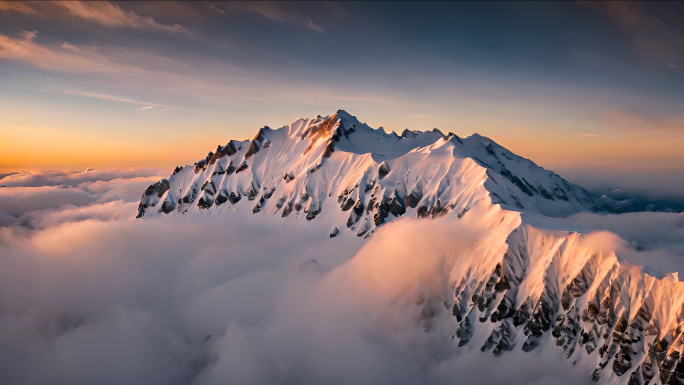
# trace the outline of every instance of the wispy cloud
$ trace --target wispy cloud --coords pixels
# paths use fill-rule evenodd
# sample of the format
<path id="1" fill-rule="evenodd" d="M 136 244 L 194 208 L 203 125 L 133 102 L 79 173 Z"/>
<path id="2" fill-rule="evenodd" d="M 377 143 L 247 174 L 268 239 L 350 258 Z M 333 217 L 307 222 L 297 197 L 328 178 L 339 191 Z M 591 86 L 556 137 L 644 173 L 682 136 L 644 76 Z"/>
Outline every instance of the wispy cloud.
<path id="1" fill-rule="evenodd" d="M 296 10 L 288 8 L 281 3 L 247 2 L 230 2 L 222 4 L 220 8 L 213 6 L 218 11 L 239 13 L 246 12 L 256 13 L 269 19 L 281 22 L 297 24 L 312 31 L 320 33 L 325 32 L 325 29 L 320 25 L 312 21 L 311 18 L 304 15 Z"/>
<path id="2" fill-rule="evenodd" d="M 613 130 L 626 130 L 643 131 L 644 133 L 655 132 L 684 133 L 684 115 L 646 116 L 627 111 L 613 111 L 605 113 L 600 122 L 603 128 Z"/>
<path id="3" fill-rule="evenodd" d="M 149 16 L 141 16 L 133 11 L 124 9 L 119 6 L 106 1 L 87 2 L 77 1 L 59 1 L 54 3 L 68 10 L 73 17 L 88 20 L 109 27 L 128 27 L 136 29 L 146 29 L 170 32 L 188 32 L 185 28 L 178 24 L 169 25 L 160 23 Z"/>
<path id="4" fill-rule="evenodd" d="M 49 47 L 36 42 L 37 31 L 23 31 L 17 39 L 0 33 L 0 59 L 12 60 L 26 63 L 39 68 L 62 71 L 79 71 L 103 73 L 119 73 L 131 67 L 113 62 L 103 56 L 91 47 L 76 46 L 66 42 L 57 47 Z"/>
<path id="5" fill-rule="evenodd" d="M 0 1 L 0 12 L 15 12 L 27 14 L 37 14 L 36 10 L 30 6 L 26 3 L 22 3 L 17 1 Z"/>
<path id="6" fill-rule="evenodd" d="M 145 101 L 141 101 L 125 97 L 124 97 L 87 91 L 73 90 L 66 90 L 62 92 L 69 95 L 85 97 L 121 103 L 128 103 L 142 106 L 132 110 L 139 111 L 149 111 L 153 110 L 160 111 L 167 111 L 175 109 L 163 104 L 153 103 Z"/>
<path id="7" fill-rule="evenodd" d="M 210 3 L 209 8 L 211 9 L 218 13 L 222 14 L 226 14 L 226 11 L 217 7 L 218 6 L 212 5 Z"/>
<path id="8" fill-rule="evenodd" d="M 180 96 L 222 104 L 233 103 L 248 100 L 264 101 L 263 94 L 269 83 L 259 80 L 266 76 L 258 70 L 236 67 L 224 62 L 220 63 L 202 58 L 189 58 L 196 65 L 192 66 L 179 58 L 173 58 L 133 49 L 112 47 L 95 47 L 76 45 L 66 42 L 56 45 L 42 44 L 36 40 L 37 31 L 25 31 L 14 37 L 0 34 L 0 60 L 13 61 L 51 72 L 62 72 L 79 75 L 80 79 L 96 78 L 105 87 L 114 90 L 134 90 L 136 94 L 153 94 L 165 97 Z M 156 103 L 139 102 L 135 104 L 147 106 L 162 106 Z M 99 96 L 106 94 L 112 96 L 112 92 L 103 92 Z M 97 97 L 94 93 L 82 96 Z M 221 72 L 215 71 L 220 67 Z"/>
<path id="9" fill-rule="evenodd" d="M 682 69 L 683 68 L 670 62 L 666 60 L 659 58 L 657 59 L 662 62 L 672 68 L 678 69 Z"/>
<path id="10" fill-rule="evenodd" d="M 113 28 L 128 28 L 178 33 L 193 34 L 180 24 L 166 24 L 156 21 L 153 17 L 140 15 L 133 11 L 107 1 L 95 1 L 91 2 L 77 1 L 28 2 L 2 1 L 0 5 L 0 11 L 8 12 L 12 11 L 27 14 L 39 15 L 45 17 L 56 17 L 54 10 L 61 10 L 66 11 L 65 17 L 79 19 Z"/>
<path id="11" fill-rule="evenodd" d="M 604 2 L 580 1 L 579 4 L 595 9 L 620 26 L 631 40 L 638 51 L 673 68 L 682 69 L 676 63 L 684 62 L 684 33 L 681 22 L 681 14 L 672 13 L 672 7 L 667 7 L 657 2 L 614 2 L 610 1 Z"/>

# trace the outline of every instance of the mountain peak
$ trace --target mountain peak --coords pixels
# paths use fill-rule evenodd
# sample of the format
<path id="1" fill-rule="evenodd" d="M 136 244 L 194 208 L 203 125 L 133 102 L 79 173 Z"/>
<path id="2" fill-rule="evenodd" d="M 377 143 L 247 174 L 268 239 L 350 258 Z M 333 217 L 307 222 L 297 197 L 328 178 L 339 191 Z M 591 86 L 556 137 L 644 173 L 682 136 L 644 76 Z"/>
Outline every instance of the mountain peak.
<path id="1" fill-rule="evenodd" d="M 139 216 L 164 214 L 198 212 L 209 209 L 225 212 L 251 210 L 253 214 L 274 215 L 285 219 L 301 215 L 308 220 L 324 215 L 339 228 L 348 228 L 363 237 L 385 222 L 402 215 L 431 216 L 452 212 L 461 216 L 480 199 L 515 210 L 522 210 L 554 216 L 560 216 L 588 210 L 596 210 L 604 204 L 579 187 L 515 154 L 477 133 L 463 139 L 451 133 L 447 135 L 436 129 L 429 131 L 404 131 L 401 136 L 370 127 L 342 109 L 333 114 L 309 119 L 301 119 L 277 129 L 262 127 L 250 141 L 230 141 L 191 166 L 177 167 L 173 174 L 147 188 L 139 204 Z"/>

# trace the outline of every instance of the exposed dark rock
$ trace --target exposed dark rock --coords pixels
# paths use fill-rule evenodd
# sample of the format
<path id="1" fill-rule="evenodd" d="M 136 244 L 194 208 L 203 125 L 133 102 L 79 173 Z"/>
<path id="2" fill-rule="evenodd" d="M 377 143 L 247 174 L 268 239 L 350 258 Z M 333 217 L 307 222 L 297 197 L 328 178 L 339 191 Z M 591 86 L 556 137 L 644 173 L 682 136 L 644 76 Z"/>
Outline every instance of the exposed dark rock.
<path id="1" fill-rule="evenodd" d="M 509 297 L 505 296 L 504 297 L 497 307 L 496 311 L 493 312 L 491 316 L 491 321 L 496 322 L 503 319 L 511 317 L 515 314 L 515 310 L 514 305 L 512 301 Z"/>
<path id="2" fill-rule="evenodd" d="M 258 130 L 257 134 L 252 140 L 245 155 L 245 159 L 247 159 L 256 154 L 261 149 L 261 145 L 264 139 L 264 131 L 269 128 L 266 126 Z"/>
<path id="3" fill-rule="evenodd" d="M 355 213 L 360 216 L 361 215 L 363 214 L 364 205 L 362 201 L 360 199 L 356 201 L 356 203 L 353 208 L 354 213 Z"/>
<path id="4" fill-rule="evenodd" d="M 398 217 L 404 214 L 406 211 L 405 203 L 401 200 L 401 198 L 395 195 L 392 199 L 390 203 L 389 211 L 395 216 Z"/>
<path id="5" fill-rule="evenodd" d="M 361 225 L 357 234 L 358 237 L 361 237 L 367 234 L 371 227 L 369 221 L 365 220 Z"/>
<path id="6" fill-rule="evenodd" d="M 420 217 L 424 217 L 428 215 L 428 211 L 426 206 L 422 205 L 424 206 L 420 206 L 417 211 L 417 216 Z"/>
<path id="7" fill-rule="evenodd" d="M 208 199 L 203 196 L 198 200 L 198 207 L 203 208 L 201 209 L 206 209 L 210 208 L 213 204 L 213 200 Z"/>
<path id="8" fill-rule="evenodd" d="M 643 377 L 641 373 L 641 369 L 639 366 L 637 369 L 630 374 L 628 385 L 643 385 Z"/>
<path id="9" fill-rule="evenodd" d="M 172 202 L 167 199 L 163 202 L 161 208 L 160 206 L 159 212 L 166 214 L 168 214 L 172 212 L 176 209 L 176 203 Z"/>
<path id="10" fill-rule="evenodd" d="M 355 202 L 355 201 L 349 198 L 345 198 L 343 202 L 342 201 L 341 210 L 343 211 L 347 211 L 352 208 Z"/>
<path id="11" fill-rule="evenodd" d="M 182 203 L 187 204 L 194 202 L 196 198 L 198 192 L 197 188 L 193 186 L 193 187 L 182 199 Z"/>
<path id="12" fill-rule="evenodd" d="M 329 236 L 331 238 L 335 237 L 339 234 L 340 230 L 336 227 L 332 227 L 334 228 L 330 231 Z"/>
<path id="13" fill-rule="evenodd" d="M 549 200 L 554 200 L 554 197 L 546 190 L 542 187 L 540 187 L 537 189 L 542 197 Z"/>
<path id="14" fill-rule="evenodd" d="M 198 173 L 203 170 L 206 169 L 207 162 L 205 158 L 194 164 L 194 172 L 197 173 Z"/>
<path id="15" fill-rule="evenodd" d="M 382 162 L 378 170 L 379 179 L 383 179 L 390 171 L 390 169 L 386 162 Z"/>
<path id="16" fill-rule="evenodd" d="M 246 197 L 250 200 L 254 200 L 258 194 L 259 188 L 260 187 L 253 182 L 252 182 L 247 190 L 243 192 Z"/>
<path id="17" fill-rule="evenodd" d="M 516 311 L 513 316 L 514 324 L 516 326 L 520 326 L 527 323 L 531 318 L 532 315 L 529 306 L 528 302 L 524 302 Z"/>
<path id="18" fill-rule="evenodd" d="M 215 185 L 212 180 L 208 180 L 204 182 L 200 189 L 201 191 L 205 191 L 207 194 L 214 195 L 216 191 L 216 189 Z"/>
<path id="19" fill-rule="evenodd" d="M 511 173 L 508 169 L 503 169 L 500 173 L 501 175 L 510 181 L 515 185 L 524 193 L 530 196 L 531 196 L 535 195 L 533 193 L 527 185 L 520 179 L 516 176 Z"/>
<path id="20" fill-rule="evenodd" d="M 155 193 L 157 197 L 161 197 L 165 192 L 169 190 L 170 186 L 168 179 L 162 179 L 157 182 L 151 185 L 146 188 L 144 194 L 148 196 L 155 195 Z"/>
<path id="21" fill-rule="evenodd" d="M 423 192 L 421 191 L 417 191 L 413 190 L 406 198 L 406 205 L 411 208 L 415 208 L 422 198 L 423 196 Z"/>
<path id="22" fill-rule="evenodd" d="M 486 153 L 492 156 L 497 157 L 495 151 L 493 149 L 492 143 L 488 143 L 485 147 Z"/>
<path id="23" fill-rule="evenodd" d="M 225 195 L 223 191 L 217 195 L 215 199 L 215 203 L 217 206 L 222 204 L 228 201 L 228 196 Z"/>
<path id="24" fill-rule="evenodd" d="M 247 162 L 243 161 L 238 165 L 238 166 L 235 172 L 238 173 L 247 169 L 248 167 L 248 166 Z"/>
<path id="25" fill-rule="evenodd" d="M 616 375 L 620 376 L 626 372 L 631 368 L 631 355 L 621 350 L 617 353 L 613 362 L 613 370 Z"/>
<path id="26" fill-rule="evenodd" d="M 473 327 L 468 317 L 466 317 L 460 324 L 459 328 L 456 335 L 459 339 L 459 343 L 458 346 L 461 347 L 465 345 L 469 342 L 473 335 L 474 331 Z"/>
<path id="27" fill-rule="evenodd" d="M 558 187 L 555 187 L 553 190 L 553 196 L 554 196 L 565 201 L 569 201 L 569 199 L 566 194 L 564 190 Z"/>
<path id="28" fill-rule="evenodd" d="M 246 160 L 258 152 L 260 148 L 259 144 L 252 140 L 244 157 L 245 157 Z"/>
<path id="29" fill-rule="evenodd" d="M 275 192 L 276 188 L 272 188 L 270 189 L 264 189 L 263 193 L 262 195 L 264 199 L 270 199 L 273 193 Z"/>
<path id="30" fill-rule="evenodd" d="M 231 191 L 228 196 L 228 202 L 229 200 L 231 204 L 234 204 L 241 200 L 241 194 L 238 192 Z"/>
<path id="31" fill-rule="evenodd" d="M 363 213 L 364 205 L 362 201 L 361 200 L 357 200 L 349 217 L 347 223 L 347 227 L 350 228 L 359 221 Z"/>
<path id="32" fill-rule="evenodd" d="M 323 155 L 324 158 L 329 158 L 332 154 L 334 151 L 334 141 L 332 140 L 330 141 L 329 141 L 324 150 Z"/>
<path id="33" fill-rule="evenodd" d="M 221 147 L 217 152 L 218 158 L 221 158 L 225 156 L 231 156 L 237 153 L 237 149 L 233 140 L 232 140 L 228 142 L 226 146 Z"/>
<path id="34" fill-rule="evenodd" d="M 440 199 L 438 198 L 430 211 L 430 215 L 433 217 L 434 217 L 438 216 L 444 212 L 444 206 L 443 208 Z"/>
<path id="35" fill-rule="evenodd" d="M 321 211 L 321 203 L 320 201 L 317 205 L 313 205 L 308 209 L 306 217 L 307 220 L 311 220 L 315 218 Z"/>
<path id="36" fill-rule="evenodd" d="M 291 202 L 289 203 L 283 207 L 282 215 L 281 215 L 283 218 L 288 216 L 292 211 L 293 206 Z"/>
<path id="37" fill-rule="evenodd" d="M 585 277 L 583 275 L 581 271 L 571 282 L 564 290 L 561 297 L 561 304 L 564 310 L 568 310 L 570 306 L 574 301 L 576 297 L 577 298 L 581 296 L 586 292 L 588 288 L 588 284 Z"/>

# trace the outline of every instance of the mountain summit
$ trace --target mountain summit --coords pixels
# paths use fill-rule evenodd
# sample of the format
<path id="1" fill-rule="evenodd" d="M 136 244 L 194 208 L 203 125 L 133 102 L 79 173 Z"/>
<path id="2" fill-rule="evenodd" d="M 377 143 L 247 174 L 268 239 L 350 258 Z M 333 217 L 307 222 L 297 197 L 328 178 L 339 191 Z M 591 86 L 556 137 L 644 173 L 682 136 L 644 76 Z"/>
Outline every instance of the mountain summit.
<path id="1" fill-rule="evenodd" d="M 331 116 L 299 120 L 275 130 L 268 127 L 261 128 L 251 141 L 231 141 L 213 151 L 192 166 L 178 167 L 170 178 L 161 180 L 147 189 L 140 202 L 138 216 L 220 209 L 228 213 L 237 210 L 250 210 L 255 213 L 312 220 L 320 215 L 339 219 L 334 225 L 338 230 L 348 228 L 364 237 L 386 221 L 404 215 L 423 217 L 450 214 L 461 216 L 480 198 L 510 209 L 528 211 L 550 216 L 562 216 L 588 210 L 594 211 L 607 207 L 585 190 L 509 151 L 488 138 L 476 134 L 464 139 L 450 132 L 446 135 L 436 129 L 426 132 L 405 130 L 400 136 L 380 129 L 373 129 L 345 111 L 341 110 Z"/>

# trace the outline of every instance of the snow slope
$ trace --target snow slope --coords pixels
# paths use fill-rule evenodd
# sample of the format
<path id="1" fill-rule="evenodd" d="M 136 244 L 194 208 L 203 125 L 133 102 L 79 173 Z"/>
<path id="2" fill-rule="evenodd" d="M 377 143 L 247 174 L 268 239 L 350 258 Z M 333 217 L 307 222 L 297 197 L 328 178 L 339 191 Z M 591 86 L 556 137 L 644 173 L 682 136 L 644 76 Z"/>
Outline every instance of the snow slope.
<path id="1" fill-rule="evenodd" d="M 208 209 L 232 212 L 248 210 L 310 220 L 322 213 L 337 229 L 350 228 L 361 236 L 370 232 L 385 221 L 402 215 L 433 216 L 450 212 L 462 215 L 478 199 L 487 199 L 508 208 L 554 216 L 562 216 L 583 211 L 607 208 L 585 190 L 509 151 L 487 138 L 477 135 L 461 138 L 451 133 L 446 135 L 436 130 L 430 132 L 404 131 L 401 136 L 372 129 L 344 111 L 339 111 L 331 116 L 300 120 L 275 130 L 264 126 L 251 141 L 231 141 L 192 166 L 178 167 L 172 176 L 148 188 L 140 203 L 139 216 L 188 212 Z"/>
<path id="2" fill-rule="evenodd" d="M 290 226 L 309 221 L 329 228 L 331 237 L 350 233 L 367 239 L 382 225 L 399 217 L 432 218 L 447 230 L 481 228 L 479 237 L 466 245 L 446 239 L 437 254 L 446 256 L 437 275 L 420 291 L 418 323 L 428 332 L 449 341 L 443 348 L 462 355 L 475 350 L 500 355 L 513 351 L 526 352 L 556 348 L 572 363 L 587 370 L 587 378 L 609 384 L 684 384 L 684 286 L 674 274 L 659 279 L 621 261 L 612 246 L 610 234 L 553 230 L 524 222 L 522 212 L 538 214 L 534 222 L 542 224 L 544 216 L 564 216 L 584 211 L 610 210 L 606 203 L 567 181 L 477 134 L 463 139 L 451 133 L 404 131 L 401 136 L 370 128 L 343 110 L 331 116 L 300 120 L 275 130 L 264 126 L 251 141 L 231 141 L 192 166 L 178 167 L 171 176 L 146 188 L 139 206 L 139 217 L 166 215 L 195 215 L 233 220 L 255 215 Z M 410 249 L 414 243 L 410 234 L 392 240 Z"/>

